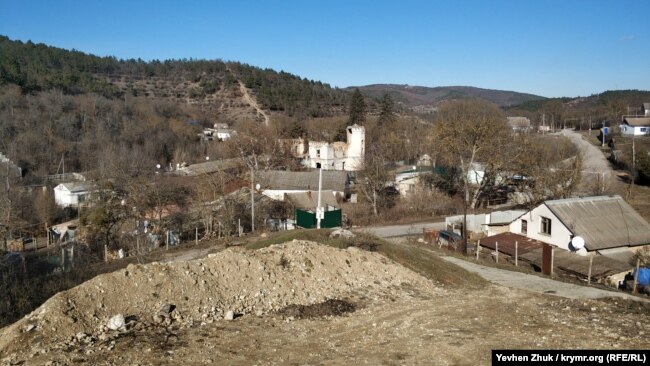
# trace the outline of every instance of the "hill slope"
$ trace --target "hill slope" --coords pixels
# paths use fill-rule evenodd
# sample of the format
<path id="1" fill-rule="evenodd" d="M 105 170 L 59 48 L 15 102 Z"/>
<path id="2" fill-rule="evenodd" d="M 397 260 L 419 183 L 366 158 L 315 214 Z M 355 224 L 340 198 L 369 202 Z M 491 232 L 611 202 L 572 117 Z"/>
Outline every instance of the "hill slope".
<path id="1" fill-rule="evenodd" d="M 0 86 L 11 84 L 19 85 L 24 93 L 57 89 L 71 95 L 97 93 L 109 98 L 122 98 L 126 96 L 145 96 L 151 98 L 198 105 L 209 111 L 237 115 L 241 108 L 249 111 L 253 109 L 243 98 L 239 82 L 243 82 L 252 92 L 261 106 L 265 109 L 291 115 L 300 115 L 316 117 L 329 116 L 338 112 L 346 105 L 348 93 L 320 82 L 301 78 L 288 73 L 259 68 L 235 62 L 225 62 L 221 60 L 171 60 L 146 62 L 140 59 L 119 60 L 113 57 L 100 57 L 73 50 L 68 50 L 30 42 L 15 41 L 0 35 Z M 251 114 L 255 117 L 259 114 L 254 109 Z"/>
<path id="2" fill-rule="evenodd" d="M 427 87 L 390 84 L 375 84 L 358 87 L 361 92 L 366 96 L 378 98 L 387 92 L 395 101 L 400 102 L 405 106 L 420 110 L 427 107 L 431 108 L 436 106 L 443 101 L 452 99 L 471 98 L 477 98 L 489 101 L 503 107 L 515 105 L 528 101 L 546 99 L 540 96 L 510 91 L 495 90 L 464 86 Z"/>

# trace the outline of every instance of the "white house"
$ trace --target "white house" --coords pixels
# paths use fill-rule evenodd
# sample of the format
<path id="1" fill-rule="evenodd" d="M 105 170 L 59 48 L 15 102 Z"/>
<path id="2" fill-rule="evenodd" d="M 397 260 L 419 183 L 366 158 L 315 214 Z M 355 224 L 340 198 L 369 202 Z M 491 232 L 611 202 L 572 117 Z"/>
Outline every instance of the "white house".
<path id="1" fill-rule="evenodd" d="M 365 152 L 365 128 L 362 126 L 355 125 L 346 127 L 346 132 L 347 142 L 335 142 L 331 143 L 319 141 L 308 141 L 306 150 L 304 140 L 300 139 L 293 140 L 292 145 L 292 151 L 295 156 L 303 159 L 302 163 L 306 166 L 315 169 L 353 171 L 359 170 L 363 168 Z"/>
<path id="2" fill-rule="evenodd" d="M 470 168 L 467 173 L 467 182 L 470 184 L 481 184 L 485 176 L 485 166 L 481 163 L 477 162 L 473 162 Z"/>
<path id="3" fill-rule="evenodd" d="M 220 141 L 225 141 L 231 138 L 236 135 L 236 131 L 233 129 L 231 129 L 227 123 L 215 123 L 212 128 L 204 128 L 203 131 L 199 136 L 203 141 L 211 141 L 215 140 Z"/>
<path id="4" fill-rule="evenodd" d="M 631 136 L 637 136 L 650 135 L 650 117 L 626 117 L 623 122 L 620 126 L 620 130 L 622 135 Z"/>
<path id="5" fill-rule="evenodd" d="M 531 122 L 529 118 L 525 117 L 507 117 L 508 124 L 512 128 L 514 132 L 527 132 L 531 130 Z"/>
<path id="6" fill-rule="evenodd" d="M 570 241 L 575 236 L 581 236 L 585 241 L 585 248 L 577 252 L 584 255 L 592 251 L 603 251 L 611 248 L 628 247 L 635 247 L 650 244 L 650 224 L 646 221 L 628 204 L 619 196 L 594 196 L 596 197 L 573 198 L 547 201 L 516 219 L 510 225 L 510 232 L 523 235 L 529 238 L 567 250 L 571 250 Z"/>
<path id="7" fill-rule="evenodd" d="M 409 195 L 415 193 L 417 188 L 420 184 L 420 176 L 426 174 L 430 174 L 434 172 L 434 167 L 421 167 L 413 166 L 403 170 L 399 171 L 395 173 L 394 187 L 399 191 L 400 195 L 404 196 Z"/>
<path id="8" fill-rule="evenodd" d="M 93 192 L 97 191 L 96 185 L 91 182 L 70 182 L 68 183 L 61 183 L 54 188 L 55 203 L 62 207 L 79 207 L 89 200 Z"/>
<path id="9" fill-rule="evenodd" d="M 259 182 L 261 193 L 275 200 L 284 200 L 286 194 L 299 193 L 313 191 L 318 191 L 319 185 L 319 172 L 315 170 L 306 172 L 278 171 L 256 171 L 255 183 Z M 349 180 L 348 173 L 344 171 L 330 171 L 322 170 L 322 191 L 330 191 L 330 194 L 344 197 L 349 184 Z"/>

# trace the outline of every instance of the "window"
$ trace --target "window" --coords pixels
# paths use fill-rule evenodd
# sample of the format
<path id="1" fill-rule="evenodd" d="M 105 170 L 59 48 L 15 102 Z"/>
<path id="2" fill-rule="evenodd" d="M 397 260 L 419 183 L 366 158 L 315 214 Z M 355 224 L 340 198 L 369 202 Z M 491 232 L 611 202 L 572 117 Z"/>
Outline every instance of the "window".
<path id="1" fill-rule="evenodd" d="M 640 130 L 640 132 L 647 132 L 648 130 L 648 128 L 646 127 L 641 127 Z"/>
<path id="2" fill-rule="evenodd" d="M 317 157 L 320 157 L 320 149 L 317 149 L 316 152 Z"/>
<path id="3" fill-rule="evenodd" d="M 527 234 L 527 220 L 522 220 L 521 225 L 521 233 L 525 235 Z"/>
<path id="4" fill-rule="evenodd" d="M 543 234 L 547 235 L 551 235 L 551 219 L 545 217 L 541 217 L 541 222 L 540 233 Z"/>

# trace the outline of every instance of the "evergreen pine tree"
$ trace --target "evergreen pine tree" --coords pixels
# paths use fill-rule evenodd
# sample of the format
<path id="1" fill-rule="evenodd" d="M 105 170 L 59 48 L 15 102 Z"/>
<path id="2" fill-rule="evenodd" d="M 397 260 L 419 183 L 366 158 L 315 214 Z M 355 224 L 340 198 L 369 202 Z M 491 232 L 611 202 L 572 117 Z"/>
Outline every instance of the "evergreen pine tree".
<path id="1" fill-rule="evenodd" d="M 392 99 L 388 93 L 385 93 L 381 102 L 381 109 L 377 125 L 378 128 L 391 125 L 395 118 L 393 108 L 394 108 L 394 104 Z"/>
<path id="2" fill-rule="evenodd" d="M 356 88 L 352 95 L 350 102 L 349 111 L 349 124 L 352 125 L 356 124 L 359 125 L 363 125 L 365 121 L 366 105 L 363 97 L 358 88 Z"/>

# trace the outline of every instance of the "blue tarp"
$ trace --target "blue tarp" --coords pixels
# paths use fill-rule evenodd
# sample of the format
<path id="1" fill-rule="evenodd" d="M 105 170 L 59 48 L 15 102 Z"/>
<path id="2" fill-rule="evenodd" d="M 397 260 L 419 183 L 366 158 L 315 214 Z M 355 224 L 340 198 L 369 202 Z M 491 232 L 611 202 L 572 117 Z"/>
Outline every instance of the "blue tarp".
<path id="1" fill-rule="evenodd" d="M 650 285 L 650 268 L 640 268 L 639 271 L 637 280 L 637 284 L 643 286 L 645 286 Z"/>

